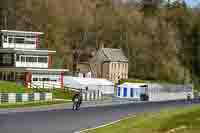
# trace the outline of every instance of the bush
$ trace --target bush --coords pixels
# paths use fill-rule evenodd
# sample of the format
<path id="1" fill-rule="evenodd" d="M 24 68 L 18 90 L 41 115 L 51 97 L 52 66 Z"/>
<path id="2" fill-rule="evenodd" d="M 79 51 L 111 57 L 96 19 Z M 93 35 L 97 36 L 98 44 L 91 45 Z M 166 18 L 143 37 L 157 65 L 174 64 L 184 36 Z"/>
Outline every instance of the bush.
<path id="1" fill-rule="evenodd" d="M 137 83 L 145 83 L 145 81 L 144 80 L 136 79 L 128 79 L 126 80 L 122 80 L 121 79 L 120 84 L 126 83 L 124 82 Z"/>
<path id="2" fill-rule="evenodd" d="M 124 82 L 137 83 L 162 83 L 175 84 L 183 84 L 183 81 L 170 81 L 156 80 L 148 80 L 134 79 L 128 79 L 126 80 L 122 80 L 121 79 L 120 84 L 126 83 Z"/>
<path id="3" fill-rule="evenodd" d="M 143 101 L 148 101 L 149 100 L 149 96 L 146 94 L 141 94 L 140 96 L 140 100 Z"/>

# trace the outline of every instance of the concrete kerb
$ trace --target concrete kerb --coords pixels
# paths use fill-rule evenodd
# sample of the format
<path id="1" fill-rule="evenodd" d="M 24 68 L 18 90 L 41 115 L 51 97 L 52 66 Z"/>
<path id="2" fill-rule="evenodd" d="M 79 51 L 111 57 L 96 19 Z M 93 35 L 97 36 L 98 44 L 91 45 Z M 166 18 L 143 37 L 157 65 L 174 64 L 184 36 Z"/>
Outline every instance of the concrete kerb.
<path id="1" fill-rule="evenodd" d="M 126 120 L 130 118 L 133 118 L 137 116 L 135 115 L 130 115 L 132 114 L 128 115 L 127 117 L 111 122 L 107 123 L 108 124 L 103 124 L 103 125 L 92 128 L 85 129 L 80 131 L 76 131 L 73 133 L 83 133 L 84 132 L 93 130 L 101 128 L 112 125 L 121 121 Z"/>

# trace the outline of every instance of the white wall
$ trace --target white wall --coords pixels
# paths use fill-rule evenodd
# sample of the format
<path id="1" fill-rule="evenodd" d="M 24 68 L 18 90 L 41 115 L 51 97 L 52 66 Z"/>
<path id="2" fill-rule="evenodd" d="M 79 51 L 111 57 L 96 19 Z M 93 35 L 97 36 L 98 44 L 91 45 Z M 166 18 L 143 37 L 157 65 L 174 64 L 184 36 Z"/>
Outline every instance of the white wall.
<path id="1" fill-rule="evenodd" d="M 134 93 L 132 94 L 134 94 L 132 98 L 131 93 L 131 88 L 129 87 L 120 87 L 120 96 L 118 96 L 118 87 L 117 90 L 117 97 L 123 98 L 127 98 L 139 99 L 140 98 L 141 90 L 142 89 L 134 88 L 133 87 Z M 127 88 L 127 96 L 125 97 L 124 96 L 124 88 Z"/>
<path id="2" fill-rule="evenodd" d="M 36 44 L 24 44 L 10 43 L 5 43 L 4 41 L 3 46 L 3 48 L 18 48 L 22 49 L 20 48 L 25 49 L 36 49 Z"/>

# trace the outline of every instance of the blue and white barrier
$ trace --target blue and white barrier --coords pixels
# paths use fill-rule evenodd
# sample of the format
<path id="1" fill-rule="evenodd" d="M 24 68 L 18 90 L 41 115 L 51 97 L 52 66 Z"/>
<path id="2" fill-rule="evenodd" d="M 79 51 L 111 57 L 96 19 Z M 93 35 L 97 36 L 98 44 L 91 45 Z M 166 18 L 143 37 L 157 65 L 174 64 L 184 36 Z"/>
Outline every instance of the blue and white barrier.
<path id="1" fill-rule="evenodd" d="M 31 94 L 25 93 L 0 93 L 0 104 L 5 103 L 9 103 L 11 104 L 20 102 L 24 102 L 39 101 L 49 101 L 53 100 L 53 96 L 52 93 L 29 93 Z"/>

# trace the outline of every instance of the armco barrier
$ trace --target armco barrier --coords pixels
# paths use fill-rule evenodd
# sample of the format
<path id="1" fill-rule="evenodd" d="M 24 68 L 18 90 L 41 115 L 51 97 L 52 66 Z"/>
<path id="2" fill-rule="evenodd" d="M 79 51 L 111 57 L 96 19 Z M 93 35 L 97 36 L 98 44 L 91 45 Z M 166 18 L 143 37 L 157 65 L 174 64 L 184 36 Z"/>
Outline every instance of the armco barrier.
<path id="1" fill-rule="evenodd" d="M 32 94 L 24 93 L 0 93 L 0 104 L 5 103 L 9 103 L 11 104 L 21 102 L 37 101 L 49 101 L 53 100 L 53 96 L 52 93 L 30 93 Z"/>

